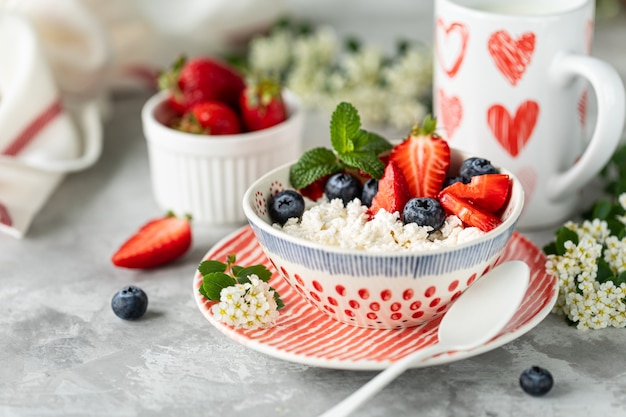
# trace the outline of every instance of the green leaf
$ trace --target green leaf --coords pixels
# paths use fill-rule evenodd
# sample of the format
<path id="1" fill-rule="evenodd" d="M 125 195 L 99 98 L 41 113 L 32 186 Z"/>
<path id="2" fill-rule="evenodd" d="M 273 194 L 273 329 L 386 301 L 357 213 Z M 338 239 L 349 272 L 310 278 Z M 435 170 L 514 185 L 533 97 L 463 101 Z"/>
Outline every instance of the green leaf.
<path id="1" fill-rule="evenodd" d="M 206 291 L 205 290 L 203 285 L 199 285 L 201 286 L 198 289 L 199 293 L 205 297 L 205 298 L 210 299 Z"/>
<path id="2" fill-rule="evenodd" d="M 281 298 L 278 292 L 273 288 L 271 288 L 274 292 L 274 298 L 277 304 L 277 309 L 279 310 L 284 307 L 284 303 Z"/>
<path id="3" fill-rule="evenodd" d="M 613 282 L 616 287 L 619 287 L 622 283 L 626 283 L 626 270 L 624 271 L 622 271 L 617 278 L 613 279 Z"/>
<path id="4" fill-rule="evenodd" d="M 369 152 L 350 152 L 352 153 L 341 154 L 340 157 L 346 164 L 358 169 L 362 170 L 371 176 L 376 179 L 380 179 L 384 172 L 385 167 L 384 163 L 380 160 L 376 154 Z"/>
<path id="5" fill-rule="evenodd" d="M 297 189 L 301 189 L 309 185 L 318 179 L 323 177 L 343 170 L 344 166 L 337 158 L 337 155 L 332 151 L 326 148 L 318 147 L 305 152 L 297 162 L 290 168 L 290 181 L 293 187 Z"/>
<path id="6" fill-rule="evenodd" d="M 204 292 L 203 295 L 210 300 L 219 301 L 220 297 L 220 293 L 222 289 L 231 286 L 235 283 L 233 277 L 223 273 L 219 272 L 214 272 L 203 276 L 203 281 L 202 288 Z"/>
<path id="7" fill-rule="evenodd" d="M 236 281 L 238 284 L 242 284 L 251 283 L 251 281 L 248 276 L 238 276 L 240 277 L 236 277 Z"/>
<path id="8" fill-rule="evenodd" d="M 433 118 L 429 115 L 427 115 L 422 125 L 422 132 L 425 134 L 431 134 L 435 132 L 437 124 L 437 119 Z"/>
<path id="9" fill-rule="evenodd" d="M 352 139 L 357 136 L 361 126 L 360 118 L 357 110 L 352 104 L 345 102 L 341 102 L 336 108 L 331 117 L 330 126 L 330 136 L 331 144 L 335 151 L 340 154 L 354 151 L 354 146 Z"/>
<path id="10" fill-rule="evenodd" d="M 239 281 L 240 278 L 246 278 L 252 275 L 257 275 L 261 281 L 268 282 L 271 277 L 272 273 L 264 265 L 258 264 L 260 265 L 255 265 L 243 268 L 237 273 L 236 278 Z"/>
<path id="11" fill-rule="evenodd" d="M 611 214 L 613 205 L 608 201 L 602 200 L 595 203 L 593 207 L 592 214 L 593 218 L 597 218 L 601 220 L 607 220 Z"/>
<path id="12" fill-rule="evenodd" d="M 225 272 L 227 267 L 225 263 L 213 260 L 206 260 L 202 262 L 198 265 L 198 270 L 202 276 L 215 272 Z"/>
<path id="13" fill-rule="evenodd" d="M 554 241 L 549 243 L 543 247 L 543 250 L 546 255 L 558 255 L 557 250 L 556 241 L 555 243 Z"/>
<path id="14" fill-rule="evenodd" d="M 611 234 L 616 236 L 621 239 L 625 232 L 626 225 L 620 221 L 614 218 L 611 218 L 606 220 L 607 226 L 610 231 Z"/>
<path id="15" fill-rule="evenodd" d="M 611 281 L 615 279 L 615 275 L 610 266 L 603 258 L 599 258 L 596 260 L 597 264 L 597 269 L 596 280 L 601 283 L 611 280 Z"/>
<path id="16" fill-rule="evenodd" d="M 232 275 L 236 277 L 243 268 L 242 266 L 236 265 L 232 265 L 231 268 Z"/>
<path id="17" fill-rule="evenodd" d="M 557 254 L 562 256 L 566 253 L 565 242 L 570 241 L 577 245 L 579 241 L 578 234 L 574 231 L 564 226 L 556 232 L 556 246 Z"/>
<path id="18" fill-rule="evenodd" d="M 354 144 L 354 151 L 364 151 L 371 152 L 377 155 L 381 154 L 392 149 L 393 145 L 383 137 L 375 133 L 360 129 L 352 140 Z"/>

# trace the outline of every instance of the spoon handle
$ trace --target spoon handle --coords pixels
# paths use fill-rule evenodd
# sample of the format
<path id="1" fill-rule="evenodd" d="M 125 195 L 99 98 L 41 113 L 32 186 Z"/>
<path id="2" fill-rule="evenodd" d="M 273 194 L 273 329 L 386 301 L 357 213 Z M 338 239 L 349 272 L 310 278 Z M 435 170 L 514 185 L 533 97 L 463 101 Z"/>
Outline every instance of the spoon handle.
<path id="1" fill-rule="evenodd" d="M 410 354 L 386 368 L 386 369 L 356 391 L 320 416 L 321 417 L 342 417 L 347 416 L 370 398 L 381 390 L 398 376 L 414 364 L 424 359 L 449 350 L 450 349 L 437 343 Z"/>

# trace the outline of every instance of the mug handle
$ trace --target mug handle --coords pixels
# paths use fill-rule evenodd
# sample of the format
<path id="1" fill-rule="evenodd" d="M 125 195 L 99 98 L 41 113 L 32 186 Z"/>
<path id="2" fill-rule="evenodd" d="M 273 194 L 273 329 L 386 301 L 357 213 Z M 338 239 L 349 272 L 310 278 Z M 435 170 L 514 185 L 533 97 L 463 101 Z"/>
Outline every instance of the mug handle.
<path id="1" fill-rule="evenodd" d="M 20 161 L 19 164 L 39 170 L 56 173 L 68 173 L 81 171 L 93 165 L 100 157 L 102 150 L 102 125 L 99 107 L 95 101 L 84 104 L 77 112 L 76 117 L 77 126 L 83 138 L 83 151 L 82 155 L 74 159 L 45 160 L 29 161 Z"/>
<path id="2" fill-rule="evenodd" d="M 550 200 L 558 200 L 580 188 L 582 184 L 587 184 L 606 164 L 612 156 L 620 141 L 624 125 L 625 111 L 625 96 L 623 82 L 614 68 L 605 62 L 590 56 L 563 53 L 555 57 L 551 75 L 560 85 L 565 85 L 578 75 L 588 80 L 595 92 L 597 103 L 597 118 L 593 133 L 586 149 L 574 165 L 566 171 L 559 174 L 548 180 L 547 187 Z"/>

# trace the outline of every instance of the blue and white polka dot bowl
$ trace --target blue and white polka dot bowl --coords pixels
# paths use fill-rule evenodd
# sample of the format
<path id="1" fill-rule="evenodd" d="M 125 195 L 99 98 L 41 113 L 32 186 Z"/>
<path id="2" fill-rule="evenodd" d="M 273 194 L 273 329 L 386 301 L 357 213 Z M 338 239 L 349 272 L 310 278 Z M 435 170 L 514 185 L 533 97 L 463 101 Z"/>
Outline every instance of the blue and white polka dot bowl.
<path id="1" fill-rule="evenodd" d="M 497 263 L 513 233 L 524 204 L 524 195 L 521 183 L 509 172 L 501 167 L 501 172 L 509 174 L 513 180 L 511 196 L 503 212 L 501 225 L 477 239 L 451 247 L 415 252 L 368 252 L 361 250 L 349 250 L 312 242 L 289 235 L 273 226 L 267 211 L 267 201 L 270 195 L 291 187 L 289 179 L 290 164 L 275 169 L 254 182 L 244 195 L 243 210 L 261 247 L 276 270 L 299 294 L 324 313 L 339 321 L 353 326 L 382 329 L 402 328 L 419 325 L 441 316 L 461 293 Z M 453 149 L 451 169 L 455 170 L 467 156 Z"/>

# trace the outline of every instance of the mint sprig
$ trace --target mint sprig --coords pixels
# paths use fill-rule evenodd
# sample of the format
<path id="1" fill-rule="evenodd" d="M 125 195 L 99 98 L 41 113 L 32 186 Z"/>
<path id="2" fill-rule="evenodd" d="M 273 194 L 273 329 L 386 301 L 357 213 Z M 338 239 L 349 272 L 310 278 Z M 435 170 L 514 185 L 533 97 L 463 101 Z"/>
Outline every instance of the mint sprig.
<path id="1" fill-rule="evenodd" d="M 198 270 L 203 277 L 203 281 L 199 289 L 200 294 L 212 301 L 219 301 L 221 290 L 232 285 L 250 283 L 249 275 L 257 275 L 260 280 L 264 282 L 268 282 L 272 275 L 271 271 L 261 264 L 244 267 L 235 264 L 236 258 L 236 254 L 232 254 L 227 257 L 227 262 L 225 263 L 214 260 L 206 260 L 200 263 Z M 285 307 L 277 291 L 274 290 L 274 298 L 277 304 L 278 309 Z"/>
<path id="2" fill-rule="evenodd" d="M 351 103 L 341 102 L 336 108 L 331 117 L 330 126 L 330 141 L 333 149 L 318 147 L 305 152 L 297 162 L 290 169 L 290 180 L 293 187 L 297 189 L 302 189 L 323 177 L 351 168 L 363 171 L 375 179 L 381 179 L 385 167 L 379 156 L 392 148 L 392 144 L 380 135 L 362 129 L 360 117 L 357 110 Z"/>

